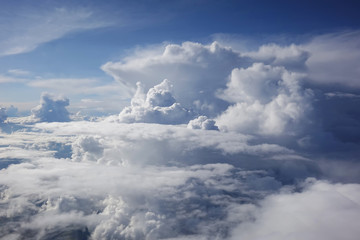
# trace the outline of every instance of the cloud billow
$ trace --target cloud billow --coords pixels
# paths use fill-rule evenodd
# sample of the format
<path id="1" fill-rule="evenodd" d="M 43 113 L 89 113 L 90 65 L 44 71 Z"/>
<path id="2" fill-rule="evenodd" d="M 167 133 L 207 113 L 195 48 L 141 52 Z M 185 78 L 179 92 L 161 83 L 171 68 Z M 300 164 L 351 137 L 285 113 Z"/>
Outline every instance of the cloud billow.
<path id="1" fill-rule="evenodd" d="M 344 92 L 321 86 L 311 65 L 322 59 L 311 54 L 310 44 L 283 46 L 268 44 L 255 51 L 241 53 L 217 43 L 207 45 L 188 42 L 181 44 L 168 44 L 159 50 L 139 52 L 117 63 L 109 62 L 101 68 L 126 85 L 136 89 L 130 104 L 117 115 L 99 121 L 70 121 L 66 108 L 70 100 L 43 94 L 39 105 L 33 111 L 33 117 L 39 121 L 24 131 L 16 131 L 11 134 L 2 134 L 0 140 L 0 159 L 5 163 L 0 175 L 0 220 L 0 237 L 18 239 L 28 236 L 37 239 L 59 236 L 75 236 L 86 239 L 210 239 L 336 239 L 356 240 L 359 235 L 359 152 L 358 132 L 359 128 L 358 91 L 345 92 L 350 80 L 344 82 Z"/>
<path id="2" fill-rule="evenodd" d="M 69 104 L 69 99 L 61 97 L 58 98 L 48 93 L 43 93 L 41 96 L 40 105 L 37 106 L 31 110 L 32 114 L 32 117 L 38 121 L 43 122 L 63 122 L 70 121 L 69 113 L 66 108 Z"/>
<path id="3" fill-rule="evenodd" d="M 231 106 L 217 118 L 218 126 L 231 130 L 239 131 L 245 133 L 254 133 L 279 135 L 280 134 L 294 134 L 297 129 L 299 124 L 304 124 L 307 114 L 312 108 L 311 101 L 312 93 L 310 89 L 302 89 L 300 82 L 302 74 L 287 71 L 284 67 L 274 67 L 260 63 L 256 63 L 250 67 L 245 69 L 233 69 L 226 89 L 218 92 L 218 96 L 227 101 L 235 104 Z"/>
<path id="4" fill-rule="evenodd" d="M 109 62 L 103 65 L 102 69 L 113 77 L 127 86 L 134 88 L 136 83 L 140 79 L 144 86 L 145 91 L 154 86 L 163 79 L 168 79 L 173 85 L 174 96 L 185 108 L 193 108 L 201 114 L 213 117 L 220 111 L 224 110 L 228 104 L 220 99 L 215 97 L 215 91 L 220 88 L 225 87 L 228 75 L 233 68 L 240 66 L 248 66 L 250 61 L 249 57 L 244 57 L 230 48 L 224 47 L 215 42 L 209 45 L 204 45 L 187 41 L 180 45 L 172 44 L 167 45 L 155 52 L 144 52 L 129 58 L 124 62 Z"/>
<path id="5" fill-rule="evenodd" d="M 125 107 L 119 115 L 119 121 L 127 123 L 140 122 L 150 123 L 171 124 L 178 124 L 185 123 L 189 121 L 193 115 L 191 111 L 184 108 L 178 103 L 176 101 L 171 92 L 171 83 L 166 79 L 159 84 L 148 90 L 147 94 L 145 94 L 141 83 L 137 83 L 137 90 L 134 96 L 131 101 L 131 106 Z"/>

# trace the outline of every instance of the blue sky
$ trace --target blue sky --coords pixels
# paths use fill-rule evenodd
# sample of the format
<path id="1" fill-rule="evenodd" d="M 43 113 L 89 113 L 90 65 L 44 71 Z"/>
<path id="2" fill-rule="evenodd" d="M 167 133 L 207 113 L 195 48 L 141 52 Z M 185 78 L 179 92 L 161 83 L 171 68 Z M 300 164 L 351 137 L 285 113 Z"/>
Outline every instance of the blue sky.
<path id="1" fill-rule="evenodd" d="M 102 101 L 115 92 L 97 93 L 72 93 L 54 86 L 50 89 L 31 83 L 36 80 L 63 79 L 74 81 L 92 82 L 92 86 L 115 84 L 113 78 L 99 68 L 108 61 L 120 61 L 125 57 L 131 55 L 136 49 L 159 45 L 163 43 L 180 43 L 184 41 L 192 41 L 206 44 L 216 40 L 246 42 L 246 49 L 254 49 L 267 42 L 275 42 L 281 44 L 300 43 L 316 35 L 347 30 L 357 30 L 360 24 L 360 19 L 357 15 L 357 1 L 211 1 L 204 0 L 196 1 L 182 1 L 15 1 L 1 1 L 0 20 L 0 77 L 0 102 L 2 106 L 13 105 L 21 110 L 29 110 L 38 100 L 41 92 L 46 91 L 65 94 L 74 104 L 82 99 L 90 99 Z M 119 90 L 119 94 L 110 101 L 119 101 L 118 107 L 107 107 L 106 111 L 117 112 L 130 97 Z M 56 84 L 67 84 L 60 81 L 52 81 Z"/>

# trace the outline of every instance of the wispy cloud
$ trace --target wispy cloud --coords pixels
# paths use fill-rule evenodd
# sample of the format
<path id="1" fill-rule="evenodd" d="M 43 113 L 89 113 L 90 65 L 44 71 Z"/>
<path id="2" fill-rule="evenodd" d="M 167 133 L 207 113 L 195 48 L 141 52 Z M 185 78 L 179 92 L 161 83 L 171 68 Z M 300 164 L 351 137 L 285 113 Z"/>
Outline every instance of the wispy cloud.
<path id="1" fill-rule="evenodd" d="M 1 21 L 0 28 L 5 34 L 0 35 L 0 56 L 19 54 L 29 52 L 35 49 L 40 45 L 60 38 L 69 33 L 103 27 L 110 25 L 110 22 L 98 19 L 93 12 L 87 9 L 79 8 L 75 9 L 61 8 L 41 8 L 37 9 L 33 8 L 27 8 L 27 10 L 14 11 L 12 15 L 8 14 L 0 17 Z"/>
<path id="2" fill-rule="evenodd" d="M 10 69 L 9 71 L 8 69 L 8 74 L 16 76 L 28 76 L 32 74 L 28 71 L 21 69 Z"/>
<path id="3" fill-rule="evenodd" d="M 0 84 L 3 83 L 12 83 L 19 82 L 23 82 L 26 80 L 22 79 L 15 77 L 8 76 L 4 75 L 0 75 Z"/>
<path id="4" fill-rule="evenodd" d="M 26 84 L 31 87 L 40 88 L 45 90 L 49 90 L 54 91 L 59 93 L 76 94 L 88 94 L 105 95 L 117 93 L 121 93 L 125 90 L 121 89 L 122 85 L 116 82 L 107 82 L 100 79 L 92 78 L 52 78 L 50 79 L 39 79 L 30 81 Z"/>

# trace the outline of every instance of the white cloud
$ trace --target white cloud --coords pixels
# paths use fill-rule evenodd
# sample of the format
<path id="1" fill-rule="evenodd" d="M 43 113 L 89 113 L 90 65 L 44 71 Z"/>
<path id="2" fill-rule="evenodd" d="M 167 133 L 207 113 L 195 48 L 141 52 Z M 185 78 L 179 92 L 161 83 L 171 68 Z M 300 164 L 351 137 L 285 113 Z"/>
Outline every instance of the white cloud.
<path id="1" fill-rule="evenodd" d="M 189 42 L 185 42 L 180 45 L 172 44 L 165 45 L 159 51 L 141 51 L 134 55 L 127 58 L 120 62 L 109 62 L 103 65 L 102 69 L 119 81 L 130 87 L 135 88 L 136 82 L 141 81 L 144 85 L 145 91 L 158 83 L 162 79 L 168 79 L 174 86 L 174 96 L 184 107 L 191 108 L 195 108 L 200 114 L 213 115 L 226 108 L 227 104 L 219 99 L 215 97 L 216 90 L 226 86 L 227 78 L 233 68 L 241 66 L 249 66 L 249 58 L 243 57 L 238 53 L 229 48 L 224 47 L 215 42 L 209 45 L 204 45 L 197 43 Z"/>
<path id="2" fill-rule="evenodd" d="M 100 137 L 96 136 L 79 136 L 72 144 L 72 157 L 73 161 L 96 161 L 102 157 L 104 150 L 104 148 L 101 143 L 103 141 Z"/>
<path id="3" fill-rule="evenodd" d="M 207 131 L 198 131 L 186 128 L 186 125 L 144 124 L 146 123 L 126 124 L 121 124 L 113 122 L 103 122 L 99 123 L 95 122 L 71 122 L 69 123 L 37 124 L 36 126 L 42 129 L 53 131 L 57 134 L 62 135 L 82 134 L 95 135 L 102 135 L 106 140 L 106 136 L 111 136 L 115 138 L 119 138 L 119 144 L 116 149 L 124 149 L 123 155 L 126 156 L 128 151 L 131 153 L 142 154 L 141 148 L 146 148 L 150 152 L 162 153 L 164 156 L 156 155 L 156 157 L 150 155 L 141 157 L 142 160 L 151 159 L 160 161 L 166 161 L 167 153 L 167 148 L 172 149 L 171 151 L 178 151 L 180 157 L 184 149 L 193 150 L 205 148 L 213 149 L 227 154 L 234 154 L 241 153 L 253 155 L 264 155 L 269 154 L 269 156 L 287 154 L 293 154 L 292 150 L 273 144 L 265 144 L 253 145 L 246 143 L 252 139 L 251 137 L 237 133 L 229 132 Z M 139 141 L 139 145 L 134 145 L 128 146 L 127 142 Z M 131 156 L 130 158 L 137 162 L 137 157 Z M 176 153 L 174 157 L 178 156 Z M 120 155 L 114 155 L 115 157 Z"/>
<path id="4" fill-rule="evenodd" d="M 347 31 L 346 32 L 342 32 L 326 34 L 314 37 L 309 43 L 303 46 L 306 50 L 310 52 L 310 56 L 306 63 L 308 70 L 310 81 L 317 83 L 328 85 L 334 84 L 339 86 L 358 89 L 360 86 L 360 82 L 359 78 L 360 72 L 358 65 L 360 58 L 360 31 Z"/>
<path id="5" fill-rule="evenodd" d="M 32 74 L 28 71 L 20 69 L 11 69 L 7 71 L 9 72 L 8 73 L 15 76 L 28 76 Z"/>
<path id="6" fill-rule="evenodd" d="M 112 113 L 119 111 L 128 104 L 129 99 L 131 95 L 127 89 L 122 86 L 119 82 L 113 81 L 108 81 L 103 79 L 91 78 L 52 78 L 48 79 L 39 79 L 28 81 L 27 85 L 31 87 L 40 89 L 43 91 L 50 91 L 54 93 L 61 94 L 66 93 L 69 98 L 78 98 L 80 95 L 83 99 L 79 101 L 74 101 L 70 107 L 71 111 L 77 112 L 81 111 L 85 114 L 95 115 L 99 114 L 102 115 Z"/>
<path id="7" fill-rule="evenodd" d="M 18 77 L 13 77 L 2 75 L 0 75 L 0 83 L 11 83 L 24 82 L 25 80 L 26 79 L 16 78 Z"/>
<path id="8" fill-rule="evenodd" d="M 37 121 L 54 122 L 54 121 L 59 122 L 68 121 L 70 120 L 69 115 L 69 113 L 66 108 L 69 104 L 69 99 L 62 97 L 60 97 L 56 98 L 56 97 L 52 95 L 47 93 L 42 93 L 40 101 L 40 105 L 39 105 L 32 109 L 32 114 L 33 118 Z"/>
<path id="9" fill-rule="evenodd" d="M 306 48 L 293 44 L 286 46 L 281 46 L 274 44 L 261 45 L 257 51 L 248 52 L 244 54 L 248 56 L 257 61 L 267 64 L 277 66 L 283 66 L 288 69 L 291 70 L 304 71 L 306 67 L 305 64 L 309 57 L 311 56 L 309 52 L 305 50 Z"/>
<path id="10" fill-rule="evenodd" d="M 247 36 L 223 34 L 214 35 L 214 38 L 222 44 L 243 52 L 243 56 L 248 56 L 258 62 L 270 65 L 279 66 L 283 66 L 292 71 L 306 72 L 308 75 L 307 81 L 327 87 L 335 85 L 335 90 L 339 90 L 336 86 L 353 90 L 359 88 L 359 69 L 357 65 L 360 57 L 359 52 L 359 30 L 353 30 L 341 31 L 324 34 L 292 36 L 286 35 L 265 35 L 261 39 Z"/>
<path id="11" fill-rule="evenodd" d="M 337 181 L 359 182 L 358 169 L 359 144 L 357 134 L 359 127 L 358 99 L 356 89 L 350 93 L 330 92 L 319 88 L 312 91 L 304 88 L 302 81 L 307 80 L 305 63 L 309 52 L 304 46 L 291 45 L 286 47 L 270 44 L 255 52 L 241 54 L 216 43 L 205 45 L 187 42 L 181 45 L 168 45 L 159 51 L 142 51 L 117 63 L 107 63 L 102 67 L 116 78 L 134 87 L 140 80 L 130 106 L 124 109 L 119 116 L 112 116 L 103 121 L 45 122 L 24 126 L 24 118 L 9 118 L 0 134 L 0 219 L 0 238 L 23 238 L 31 233 L 34 238 L 51 238 L 74 235 L 96 239 L 291 239 L 355 239 L 359 234 L 359 184 L 332 183 Z M 59 121 L 59 117 L 68 119 L 68 99 L 43 95 L 41 104 L 34 111 L 41 120 Z M 34 80 L 39 87 L 51 87 L 55 83 L 65 83 L 73 88 L 108 88 L 95 80 L 84 79 L 76 83 L 70 79 Z M 82 104 L 101 104 L 98 99 L 83 98 Z M 203 131 L 198 129 L 216 129 L 218 124 L 220 131 Z M 308 177 L 331 180 L 307 180 L 303 183 Z M 165 76 L 170 79 L 159 83 Z"/>
<path id="12" fill-rule="evenodd" d="M 329 93 L 325 93 L 324 95 L 329 98 L 360 98 L 360 95 L 356 94 L 349 93 L 343 92 L 327 92 Z"/>
<path id="13" fill-rule="evenodd" d="M 220 128 L 239 131 L 245 133 L 249 133 L 272 134 L 276 135 L 283 134 L 294 134 L 300 126 L 304 124 L 306 114 L 311 108 L 311 104 L 310 100 L 311 94 L 311 90 L 303 90 L 299 82 L 302 75 L 288 71 L 283 67 L 274 67 L 260 63 L 256 63 L 250 67 L 245 69 L 234 69 L 231 74 L 230 80 L 226 89 L 218 92 L 218 96 L 225 100 L 236 104 L 231 106 L 221 115 L 216 120 Z"/>
<path id="14" fill-rule="evenodd" d="M 43 43 L 49 42 L 62 37 L 68 33 L 107 26 L 110 23 L 96 19 L 91 11 L 79 8 L 75 9 L 61 8 L 28 8 L 26 11 L 20 10 L 12 15 L 10 15 L 11 19 L 5 15 L 2 16 L 2 23 L 0 26 L 7 34 L 3 34 L 0 40 L 0 56 L 18 54 L 28 52 L 33 50 Z"/>
<path id="15" fill-rule="evenodd" d="M 360 188 L 360 184 L 331 184 L 327 182 L 319 181 L 313 181 L 301 192 L 296 193 L 292 192 L 269 196 L 257 207 L 253 205 L 243 205 L 237 206 L 231 211 L 230 218 L 236 220 L 240 218 L 245 219 L 233 232 L 232 239 L 246 239 L 250 240 L 259 239 L 279 240 L 286 239 L 307 239 L 311 240 L 324 239 L 328 239 L 332 240 L 339 239 L 353 240 L 357 239 L 360 232 L 358 223 L 360 214 L 360 197 L 359 192 Z"/>
<path id="16" fill-rule="evenodd" d="M 197 118 L 189 121 L 189 122 L 187 126 L 188 128 L 193 129 L 211 130 L 219 130 L 217 126 L 214 124 L 216 124 L 214 120 L 212 119 L 210 119 L 205 116 L 200 116 Z"/>
<path id="17" fill-rule="evenodd" d="M 204 154 L 210 149 L 214 155 L 214 148 L 230 151 L 219 145 L 225 142 L 238 142 L 238 148 L 242 141 L 244 147 L 257 156 L 270 154 L 274 151 L 280 153 L 285 150 L 269 150 L 248 146 L 244 136 L 214 131 L 199 131 L 188 129 L 184 126 L 178 126 L 147 124 L 124 124 L 101 122 L 70 122 L 68 123 L 44 123 L 36 125 L 47 131 L 33 132 L 17 132 L 12 135 L 2 135 L 0 144 L 11 144 L 16 148 L 5 148 L 2 157 L 14 156 L 18 158 L 25 158 L 23 162 L 7 167 L 0 176 L 0 184 L 6 187 L 2 192 L 0 215 L 8 221 L 1 228 L 2 237 L 8 237 L 7 233 L 16 233 L 21 236 L 30 231 L 37 237 L 50 236 L 55 233 L 71 231 L 70 225 L 74 230 L 87 228 L 94 239 L 109 238 L 168 238 L 182 236 L 226 236 L 228 223 L 224 219 L 227 213 L 227 206 L 231 205 L 239 195 L 255 197 L 277 189 L 282 185 L 274 177 L 266 176 L 266 171 L 244 171 L 219 159 L 212 163 L 207 163 L 209 155 Z M 56 159 L 50 156 L 60 149 L 58 144 L 54 151 L 49 151 L 53 145 L 45 145 L 52 141 L 64 144 L 72 143 L 73 155 L 66 159 Z M 236 151 L 247 151 L 240 148 Z M 194 153 L 199 157 L 191 157 Z"/>
<path id="18" fill-rule="evenodd" d="M 122 122 L 130 123 L 137 122 L 141 122 L 169 124 L 179 124 L 187 122 L 194 115 L 190 111 L 184 108 L 178 103 L 172 95 L 171 90 L 172 87 L 169 81 L 165 79 L 159 84 L 149 89 L 145 96 L 144 90 L 140 82 L 137 85 L 137 90 L 134 96 L 131 101 L 131 106 L 125 108 L 120 112 L 118 121 Z"/>
<path id="19" fill-rule="evenodd" d="M 232 132 L 189 130 L 185 125 L 148 124 L 144 123 L 127 124 L 103 121 L 95 122 L 37 123 L 34 129 L 25 129 L 9 134 L 1 134 L 0 141 L 1 146 L 0 159 L 18 158 L 21 162 L 11 161 L 13 165 L 5 166 L 0 176 L 1 192 L 1 203 L 0 214 L 6 221 L 0 228 L 3 238 L 15 233 L 19 237 L 31 232 L 38 238 L 68 233 L 75 231 L 85 235 L 89 233 L 94 239 L 111 238 L 133 238 L 148 239 L 171 238 L 178 239 L 199 238 L 207 239 L 214 236 L 225 240 L 248 222 L 239 212 L 248 206 L 257 209 L 254 204 L 271 193 L 276 198 L 277 191 L 283 186 L 317 174 L 316 162 L 304 160 L 293 151 L 274 144 L 257 144 L 254 137 Z M 260 210 L 250 211 L 249 215 L 261 222 L 262 216 L 256 214 L 267 209 L 265 203 Z M 163 86 L 152 93 L 167 96 Z M 292 207 L 294 201 L 288 201 L 282 208 Z M 353 197 L 352 189 L 346 196 Z M 302 228 L 303 232 L 310 231 L 310 228 Z M 337 213 L 336 209 L 328 208 L 332 212 Z"/>

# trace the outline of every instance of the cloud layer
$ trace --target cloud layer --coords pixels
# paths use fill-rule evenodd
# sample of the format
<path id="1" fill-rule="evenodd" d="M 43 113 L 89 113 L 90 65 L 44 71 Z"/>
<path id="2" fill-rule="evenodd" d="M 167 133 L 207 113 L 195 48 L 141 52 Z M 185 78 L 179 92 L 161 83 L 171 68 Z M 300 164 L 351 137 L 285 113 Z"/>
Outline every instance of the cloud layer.
<path id="1" fill-rule="evenodd" d="M 268 43 L 256 51 L 240 52 L 215 42 L 208 45 L 197 43 L 168 44 L 155 49 L 142 49 L 119 62 L 109 62 L 102 66 L 103 70 L 134 91 L 130 104 L 117 115 L 94 121 L 70 121 L 68 110 L 69 99 L 42 94 L 40 105 L 34 108 L 33 117 L 38 123 L 29 121 L 23 126 L 21 118 L 8 118 L 1 128 L 10 130 L 0 133 L 0 239 L 53 239 L 57 237 L 80 239 L 341 239 L 355 240 L 359 233 L 360 200 L 359 155 L 360 113 L 358 109 L 359 93 L 351 73 L 345 81 L 320 82 L 314 71 L 316 64 L 331 66 L 327 64 L 320 47 L 318 56 L 311 46 L 316 43 L 326 47 L 319 39 L 330 38 L 323 35 L 303 45 L 282 46 Z M 354 59 L 345 52 L 344 59 Z M 333 89 L 335 83 L 341 85 L 340 89 Z M 328 42 L 338 41 L 336 37 Z"/>

